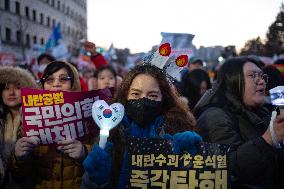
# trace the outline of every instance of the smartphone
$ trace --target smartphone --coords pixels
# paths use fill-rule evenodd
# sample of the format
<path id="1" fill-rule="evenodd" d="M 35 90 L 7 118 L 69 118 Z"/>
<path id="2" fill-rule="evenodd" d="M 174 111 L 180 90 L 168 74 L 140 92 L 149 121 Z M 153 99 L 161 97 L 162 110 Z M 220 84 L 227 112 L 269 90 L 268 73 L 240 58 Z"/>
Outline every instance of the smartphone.
<path id="1" fill-rule="evenodd" d="M 284 108 L 284 86 L 278 86 L 274 88 L 269 90 L 271 102 L 273 105 L 277 106 L 282 109 Z"/>

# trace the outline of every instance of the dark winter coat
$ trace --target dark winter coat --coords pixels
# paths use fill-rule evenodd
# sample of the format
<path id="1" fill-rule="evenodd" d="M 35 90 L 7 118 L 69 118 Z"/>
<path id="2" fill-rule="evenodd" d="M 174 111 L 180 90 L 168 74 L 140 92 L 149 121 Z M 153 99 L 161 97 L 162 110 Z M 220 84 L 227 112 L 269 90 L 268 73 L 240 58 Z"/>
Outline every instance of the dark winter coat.
<path id="1" fill-rule="evenodd" d="M 83 172 L 83 168 L 81 162 L 70 158 L 67 154 L 62 154 L 56 150 L 55 146 L 38 146 L 33 152 L 30 157 L 24 160 L 16 160 L 14 155 L 11 160 L 11 165 L 13 168 L 13 172 L 14 176 L 18 179 L 27 179 L 26 176 L 29 176 L 28 179 L 32 179 L 36 186 L 34 187 L 37 189 L 78 189 L 80 188 Z M 74 82 L 72 86 L 71 91 L 80 91 L 81 89 L 78 73 L 73 66 L 66 62 L 70 67 L 74 75 Z M 93 142 L 92 138 L 88 138 L 88 139 L 82 142 L 84 146 L 87 154 L 90 149 L 91 149 Z M 19 139 L 24 136 L 18 136 Z"/>
<path id="2" fill-rule="evenodd" d="M 20 132 L 21 124 L 21 115 L 20 113 L 13 118 L 11 113 L 9 112 L 7 108 L 3 103 L 2 95 L 1 93 L 0 108 L 0 188 L 7 188 L 5 189 L 11 188 L 15 189 L 22 188 L 30 188 L 31 183 L 27 182 L 23 182 L 17 183 L 15 179 L 13 178 L 11 173 L 11 169 L 8 162 L 13 153 L 18 133 Z M 17 84 L 22 88 L 36 88 L 38 87 L 34 78 L 31 73 L 27 70 L 18 67 L 6 66 L 0 66 L 0 84 L 4 85 L 8 83 L 12 83 Z M 1 177 L 5 178 L 1 186 Z M 3 177 L 2 175 L 6 175 Z"/>
<path id="3" fill-rule="evenodd" d="M 255 109 L 247 109 L 237 100 L 232 96 L 227 94 L 222 97 L 217 98 L 201 108 L 203 109 L 198 112 L 202 112 L 197 122 L 198 131 L 205 141 L 214 143 L 227 144 L 231 144 L 231 151 L 229 157 L 229 166 L 231 173 L 232 188 L 240 189 L 241 188 L 263 188 L 268 189 L 279 188 L 277 186 L 279 179 L 279 162 L 279 158 L 283 163 L 284 157 L 278 154 L 284 151 L 282 150 L 277 150 L 265 141 L 262 136 L 269 126 L 270 118 L 270 113 L 266 108 L 262 107 Z"/>

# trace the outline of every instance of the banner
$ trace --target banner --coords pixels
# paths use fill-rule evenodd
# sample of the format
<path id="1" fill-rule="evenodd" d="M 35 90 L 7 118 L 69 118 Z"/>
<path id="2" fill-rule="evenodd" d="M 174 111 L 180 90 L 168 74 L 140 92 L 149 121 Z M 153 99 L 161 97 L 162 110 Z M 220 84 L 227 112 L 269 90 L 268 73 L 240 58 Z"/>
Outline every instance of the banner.
<path id="1" fill-rule="evenodd" d="M 58 23 L 53 29 L 53 30 L 45 45 L 45 49 L 46 51 L 55 47 L 58 45 L 58 41 L 62 38 L 61 29 L 60 23 Z"/>
<path id="2" fill-rule="evenodd" d="M 108 89 L 91 91 L 77 92 L 55 91 L 42 90 L 34 89 L 25 88 L 21 89 L 23 122 L 23 129 L 27 137 L 32 137 L 44 145 L 56 143 L 58 141 L 64 139 L 82 139 L 87 136 L 98 134 L 99 130 L 92 118 L 92 108 L 93 102 L 99 99 L 109 101 L 112 97 L 112 92 Z"/>
<path id="3" fill-rule="evenodd" d="M 15 54 L 10 53 L 6 53 L 0 52 L 0 67 L 1 65 L 8 66 L 12 66 L 16 65 L 16 58 Z"/>
<path id="4" fill-rule="evenodd" d="M 143 189 L 150 188 L 174 189 L 178 188 L 195 189 L 225 189 L 229 188 L 229 180 L 227 158 L 227 153 L 229 149 L 229 145 L 224 145 L 208 143 L 201 143 L 198 147 L 197 154 L 191 154 L 187 153 L 181 154 L 174 154 L 172 150 L 172 142 L 169 140 L 161 139 L 137 138 L 131 137 L 129 143 L 129 180 L 126 188 L 139 188 Z"/>

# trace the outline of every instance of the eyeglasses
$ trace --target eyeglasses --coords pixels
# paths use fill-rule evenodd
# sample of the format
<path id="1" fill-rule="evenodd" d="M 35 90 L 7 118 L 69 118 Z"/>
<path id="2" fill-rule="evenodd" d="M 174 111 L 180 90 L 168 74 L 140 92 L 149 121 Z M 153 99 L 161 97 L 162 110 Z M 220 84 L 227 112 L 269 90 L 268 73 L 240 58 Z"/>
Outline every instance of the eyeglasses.
<path id="1" fill-rule="evenodd" d="M 267 74 L 260 73 L 254 72 L 250 74 L 249 73 L 248 77 L 252 78 L 255 84 L 257 84 L 261 79 L 264 80 L 265 83 L 268 83 L 268 78 L 269 78 Z"/>
<path id="2" fill-rule="evenodd" d="M 72 79 L 70 76 L 62 76 L 58 77 L 49 77 L 41 79 L 44 81 L 42 82 L 48 84 L 52 84 L 54 83 L 56 79 L 58 79 L 60 83 L 64 84 L 68 82 Z"/>

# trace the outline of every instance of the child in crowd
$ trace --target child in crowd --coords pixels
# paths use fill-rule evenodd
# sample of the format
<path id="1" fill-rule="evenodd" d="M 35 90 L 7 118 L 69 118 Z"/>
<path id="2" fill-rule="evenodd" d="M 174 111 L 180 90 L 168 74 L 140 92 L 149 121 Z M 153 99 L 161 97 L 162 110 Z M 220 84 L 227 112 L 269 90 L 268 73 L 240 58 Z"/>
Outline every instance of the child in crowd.
<path id="1" fill-rule="evenodd" d="M 117 89 L 118 85 L 121 83 L 121 79 L 117 74 L 113 67 L 112 67 L 108 65 L 101 67 L 94 72 L 94 78 L 90 80 L 89 85 L 89 89 L 92 90 L 110 88 Z"/>

